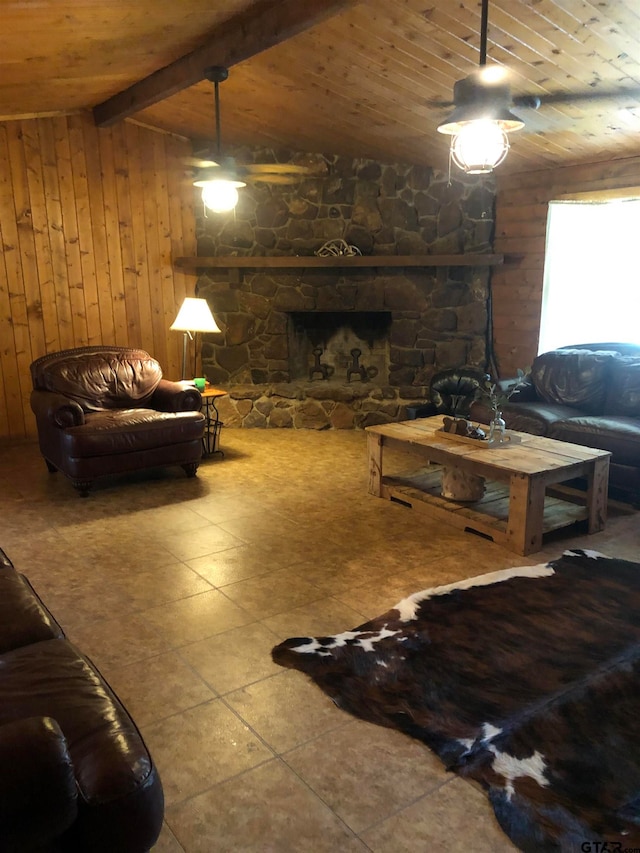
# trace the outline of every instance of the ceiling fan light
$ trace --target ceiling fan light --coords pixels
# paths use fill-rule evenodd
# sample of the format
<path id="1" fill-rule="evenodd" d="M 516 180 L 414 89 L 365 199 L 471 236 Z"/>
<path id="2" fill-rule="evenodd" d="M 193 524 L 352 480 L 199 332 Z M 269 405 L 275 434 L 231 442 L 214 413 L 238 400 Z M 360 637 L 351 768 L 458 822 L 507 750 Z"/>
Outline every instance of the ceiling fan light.
<path id="1" fill-rule="evenodd" d="M 490 172 L 504 161 L 509 149 L 509 141 L 505 131 L 498 122 L 486 120 L 479 120 L 465 123 L 457 134 L 452 137 L 450 152 L 451 159 L 461 170 L 468 174 L 484 174 Z"/>
<path id="2" fill-rule="evenodd" d="M 206 208 L 214 212 L 221 213 L 234 209 L 238 202 L 239 198 L 237 188 L 239 186 L 245 186 L 245 184 L 238 182 L 223 180 L 212 180 L 210 181 L 201 181 L 194 184 L 202 187 L 202 200 Z"/>

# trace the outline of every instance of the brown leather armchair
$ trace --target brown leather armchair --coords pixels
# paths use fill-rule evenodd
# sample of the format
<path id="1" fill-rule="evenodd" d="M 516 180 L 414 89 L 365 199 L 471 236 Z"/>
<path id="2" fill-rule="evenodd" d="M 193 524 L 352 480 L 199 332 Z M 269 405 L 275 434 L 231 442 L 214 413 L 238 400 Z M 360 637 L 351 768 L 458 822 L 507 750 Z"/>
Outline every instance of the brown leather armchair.
<path id="1" fill-rule="evenodd" d="M 61 470 L 84 497 L 97 477 L 169 465 L 180 465 L 189 476 L 195 476 L 201 458 L 205 419 L 201 411 L 201 394 L 191 383 L 165 380 L 158 362 L 143 350 L 116 346 L 91 346 L 51 353 L 36 360 L 30 365 L 32 380 L 31 406 L 36 418 L 40 450 L 50 471 Z"/>

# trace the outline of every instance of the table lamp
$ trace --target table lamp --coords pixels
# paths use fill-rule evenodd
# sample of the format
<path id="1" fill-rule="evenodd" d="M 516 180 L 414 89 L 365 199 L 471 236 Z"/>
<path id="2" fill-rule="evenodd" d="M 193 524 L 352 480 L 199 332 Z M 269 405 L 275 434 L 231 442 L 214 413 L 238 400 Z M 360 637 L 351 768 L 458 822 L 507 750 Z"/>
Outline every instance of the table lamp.
<path id="1" fill-rule="evenodd" d="M 183 349 L 181 379 L 187 379 L 186 370 L 188 338 L 193 339 L 195 332 L 221 332 L 212 314 L 206 299 L 186 297 L 170 329 L 184 331 L 183 342 Z"/>

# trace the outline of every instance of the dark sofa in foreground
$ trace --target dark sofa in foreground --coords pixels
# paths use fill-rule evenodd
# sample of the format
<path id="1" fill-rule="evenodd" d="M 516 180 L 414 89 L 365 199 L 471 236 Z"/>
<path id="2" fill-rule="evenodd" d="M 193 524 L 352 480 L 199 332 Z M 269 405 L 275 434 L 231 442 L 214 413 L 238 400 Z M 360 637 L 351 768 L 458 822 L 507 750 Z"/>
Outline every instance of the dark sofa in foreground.
<path id="1" fill-rule="evenodd" d="M 564 347 L 541 354 L 533 362 L 530 374 L 512 395 L 502 410 L 507 428 L 612 452 L 609 481 L 610 495 L 640 502 L 640 345 L 620 343 L 598 343 Z M 471 418 L 487 424 L 491 418 L 491 409 L 481 401 L 471 405 Z M 510 380 L 503 380 L 500 384 L 507 388 Z"/>
<path id="2" fill-rule="evenodd" d="M 33 590 L 25 577 L 16 571 L 8 557 L 0 549 L 0 850 L 4 853 L 144 853 L 153 846 L 161 830 L 164 811 L 163 792 L 159 776 L 141 736 L 130 716 L 91 662 L 66 639 L 61 628 Z"/>

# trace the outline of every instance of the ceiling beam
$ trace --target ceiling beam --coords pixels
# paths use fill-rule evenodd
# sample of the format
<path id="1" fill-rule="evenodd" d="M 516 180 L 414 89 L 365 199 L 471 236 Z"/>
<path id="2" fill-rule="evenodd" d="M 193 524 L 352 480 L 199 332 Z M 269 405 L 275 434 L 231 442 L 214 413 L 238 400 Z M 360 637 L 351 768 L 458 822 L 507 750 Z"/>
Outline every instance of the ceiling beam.
<path id="1" fill-rule="evenodd" d="M 108 127 L 203 80 L 205 68 L 215 65 L 230 67 L 276 45 L 357 4 L 360 0 L 261 0 L 257 4 L 224 22 L 218 27 L 212 39 L 195 50 L 134 84 L 130 87 L 94 107 L 93 112 L 95 124 L 100 127 Z"/>

